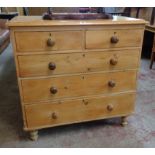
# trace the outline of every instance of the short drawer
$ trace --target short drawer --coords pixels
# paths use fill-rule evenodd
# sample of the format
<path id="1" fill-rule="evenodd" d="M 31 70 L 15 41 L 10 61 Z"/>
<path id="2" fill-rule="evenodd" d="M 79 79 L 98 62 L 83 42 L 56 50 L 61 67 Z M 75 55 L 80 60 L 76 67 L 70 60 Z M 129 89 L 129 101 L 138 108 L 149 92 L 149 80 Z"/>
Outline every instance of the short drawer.
<path id="1" fill-rule="evenodd" d="M 89 95 L 108 94 L 118 92 L 122 92 L 126 91 L 135 90 L 136 84 L 136 71 L 122 71 L 118 72 L 104 73 L 86 74 L 67 76 L 59 76 L 46 78 L 34 79 L 24 79 L 21 81 L 23 93 L 23 98 L 25 103 L 38 101 L 51 100 L 66 98 L 75 97 L 85 96 Z"/>
<path id="2" fill-rule="evenodd" d="M 106 30 L 96 30 L 86 31 L 86 49 L 94 49 L 111 48 L 128 47 L 139 47 L 141 46 L 143 30 L 139 29 L 128 30 L 124 29 L 118 30 L 112 29 L 108 30 L 110 29 Z"/>
<path id="3" fill-rule="evenodd" d="M 116 116 L 125 116 L 131 114 L 134 110 L 135 94 L 131 93 L 129 94 L 124 94 L 112 96 L 101 97 L 87 98 L 86 99 L 70 100 L 62 101 L 61 103 L 57 102 L 53 103 L 53 102 L 49 103 L 35 104 L 29 105 L 25 105 L 25 111 L 26 115 L 27 127 L 29 129 L 33 129 L 42 127 L 43 128 L 49 126 L 54 126 L 64 124 L 77 123 L 77 122 L 94 120 L 106 118 Z"/>
<path id="4" fill-rule="evenodd" d="M 15 32 L 15 36 L 17 49 L 17 52 L 45 52 L 53 50 L 77 50 L 82 49 L 82 43 L 83 33 L 80 31 L 61 31 L 57 32 Z"/>
<path id="5" fill-rule="evenodd" d="M 76 53 L 60 54 L 40 55 L 34 55 L 18 56 L 19 67 L 20 77 L 42 76 L 57 75 L 61 74 L 82 73 L 87 72 L 104 71 L 108 71 L 126 69 L 134 69 L 138 67 L 139 59 L 139 54 L 140 54 L 139 50 L 124 50 L 122 51 L 115 51 L 94 52 Z"/>

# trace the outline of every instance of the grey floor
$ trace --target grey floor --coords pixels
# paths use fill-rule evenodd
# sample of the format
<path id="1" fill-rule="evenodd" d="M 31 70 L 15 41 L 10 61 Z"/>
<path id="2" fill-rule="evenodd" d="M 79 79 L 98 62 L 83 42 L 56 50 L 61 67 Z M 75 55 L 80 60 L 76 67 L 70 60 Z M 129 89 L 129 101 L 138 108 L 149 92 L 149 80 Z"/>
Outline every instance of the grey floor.
<path id="1" fill-rule="evenodd" d="M 155 70 L 149 70 L 149 60 L 142 60 L 138 83 L 138 90 L 136 104 L 135 114 L 128 118 L 129 125 L 124 128 L 119 125 L 120 119 L 118 118 L 77 124 L 57 127 L 40 130 L 39 134 L 39 138 L 37 142 L 30 141 L 27 137 L 27 133 L 23 132 L 22 127 L 22 119 L 20 105 L 20 101 L 14 62 L 12 50 L 10 45 L 3 53 L 0 57 L 0 147 L 155 147 L 155 82 Z"/>

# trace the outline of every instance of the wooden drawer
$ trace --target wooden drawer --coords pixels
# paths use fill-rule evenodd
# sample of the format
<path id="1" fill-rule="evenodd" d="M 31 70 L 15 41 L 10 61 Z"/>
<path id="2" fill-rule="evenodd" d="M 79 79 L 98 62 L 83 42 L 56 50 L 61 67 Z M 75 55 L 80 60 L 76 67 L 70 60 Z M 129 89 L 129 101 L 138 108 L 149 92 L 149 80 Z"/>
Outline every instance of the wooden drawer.
<path id="1" fill-rule="evenodd" d="M 143 30 L 139 29 L 131 30 L 124 29 L 118 30 L 112 29 L 108 30 L 110 29 L 106 30 L 96 30 L 86 31 L 86 48 L 89 49 L 94 49 L 111 48 L 128 47 L 139 47 L 141 46 Z"/>
<path id="2" fill-rule="evenodd" d="M 58 76 L 50 78 L 32 79 L 24 79 L 21 81 L 23 93 L 23 98 L 25 103 L 27 102 L 31 102 L 47 100 L 51 100 L 64 98 L 75 97 L 91 95 L 103 94 L 104 93 L 109 94 L 107 93 L 122 92 L 131 90 L 135 90 L 136 84 L 136 71 L 123 71 L 121 72 L 101 73 L 90 74 L 86 74 L 67 76 Z"/>
<path id="3" fill-rule="evenodd" d="M 134 69 L 138 67 L 139 53 L 139 49 L 137 50 L 129 50 L 119 51 L 111 52 L 113 51 L 99 52 L 92 52 L 65 54 L 40 55 L 36 55 L 18 56 L 19 68 L 20 76 L 22 77 L 37 76 L 45 76 L 61 74 L 78 73 L 90 72 L 97 71 L 107 71 L 125 69 Z"/>
<path id="4" fill-rule="evenodd" d="M 26 119 L 27 123 L 27 127 L 30 129 L 50 126 L 54 126 L 62 124 L 74 123 L 82 121 L 84 122 L 85 121 L 101 119 L 116 116 L 124 116 L 128 115 L 132 113 L 134 109 L 134 106 L 135 94 L 131 93 L 129 94 L 124 94 L 112 96 L 103 97 L 85 98 L 87 99 L 69 100 L 63 101 L 60 103 L 47 103 L 39 104 L 25 105 Z"/>
<path id="5" fill-rule="evenodd" d="M 82 49 L 83 33 L 80 31 L 60 31 L 58 32 L 16 32 L 15 35 L 17 50 L 17 52 L 38 52 L 42 51 L 44 52 L 52 50 L 77 50 Z"/>

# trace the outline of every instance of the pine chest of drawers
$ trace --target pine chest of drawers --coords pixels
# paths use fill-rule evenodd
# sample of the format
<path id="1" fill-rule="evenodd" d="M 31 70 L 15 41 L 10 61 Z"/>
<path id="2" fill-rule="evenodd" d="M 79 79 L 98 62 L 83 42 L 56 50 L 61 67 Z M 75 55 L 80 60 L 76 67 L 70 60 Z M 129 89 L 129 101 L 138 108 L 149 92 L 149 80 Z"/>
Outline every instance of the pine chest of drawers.
<path id="1" fill-rule="evenodd" d="M 37 131 L 42 128 L 51 127 L 66 124 L 95 120 L 120 116 L 122 119 L 121 125 L 127 124 L 126 117 L 134 111 L 136 88 L 137 73 L 139 65 L 144 29 L 145 25 L 145 21 L 131 18 L 120 17 L 114 16 L 114 20 L 62 20 L 44 21 L 39 17 L 19 17 L 21 16 L 15 18 L 8 23 L 11 31 L 11 38 L 13 47 L 20 93 L 22 110 L 23 114 L 24 130 L 30 131 L 31 139 L 36 140 L 37 138 Z"/>

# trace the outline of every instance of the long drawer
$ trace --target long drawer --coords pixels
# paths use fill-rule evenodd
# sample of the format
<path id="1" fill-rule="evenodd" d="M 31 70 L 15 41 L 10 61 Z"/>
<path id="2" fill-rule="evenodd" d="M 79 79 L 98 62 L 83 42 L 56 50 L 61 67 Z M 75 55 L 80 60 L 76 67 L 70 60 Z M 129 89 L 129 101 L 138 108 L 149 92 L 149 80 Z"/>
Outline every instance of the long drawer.
<path id="1" fill-rule="evenodd" d="M 81 31 L 68 31 L 50 32 L 31 32 L 27 31 L 29 32 L 16 32 L 15 35 L 16 42 L 17 52 L 41 52 L 39 51 L 45 52 L 53 50 L 77 50 L 82 49 L 83 37 L 83 32 Z"/>
<path id="2" fill-rule="evenodd" d="M 128 115 L 132 113 L 134 109 L 134 106 L 135 94 L 131 93 L 129 94 L 124 94 L 112 96 L 100 97 L 89 98 L 85 99 L 71 100 L 63 101 L 60 103 L 55 102 L 38 104 L 26 105 L 24 106 L 26 115 L 27 127 L 30 129 L 50 126 L 54 126 L 63 124 L 74 123 L 82 121 L 96 120 L 115 116 L 124 116 Z"/>
<path id="3" fill-rule="evenodd" d="M 40 55 L 34 55 L 18 56 L 19 67 L 20 77 L 43 76 L 55 75 L 62 74 L 81 73 L 85 72 L 104 71 L 108 71 L 126 69 L 134 69 L 138 67 L 139 53 L 139 48 L 135 50 L 114 51 L 94 52 L 76 53 L 60 54 Z"/>
<path id="4" fill-rule="evenodd" d="M 21 81 L 23 94 L 23 99 L 25 103 L 38 101 L 51 100 L 66 98 L 84 96 L 90 95 L 105 94 L 103 93 L 108 94 L 118 92 L 122 92 L 126 91 L 135 90 L 136 84 L 136 71 L 119 71 L 121 72 L 100 73 L 99 72 L 94 74 L 87 74 L 64 76 L 59 76 L 46 78 L 32 79 L 24 79 Z"/>
<path id="5" fill-rule="evenodd" d="M 141 46 L 143 30 L 141 29 L 129 30 L 131 29 L 124 29 L 118 30 L 112 29 L 108 29 L 106 30 L 90 30 L 86 31 L 86 48 L 89 49 L 94 49 L 111 48 L 129 47 L 139 47 Z"/>

